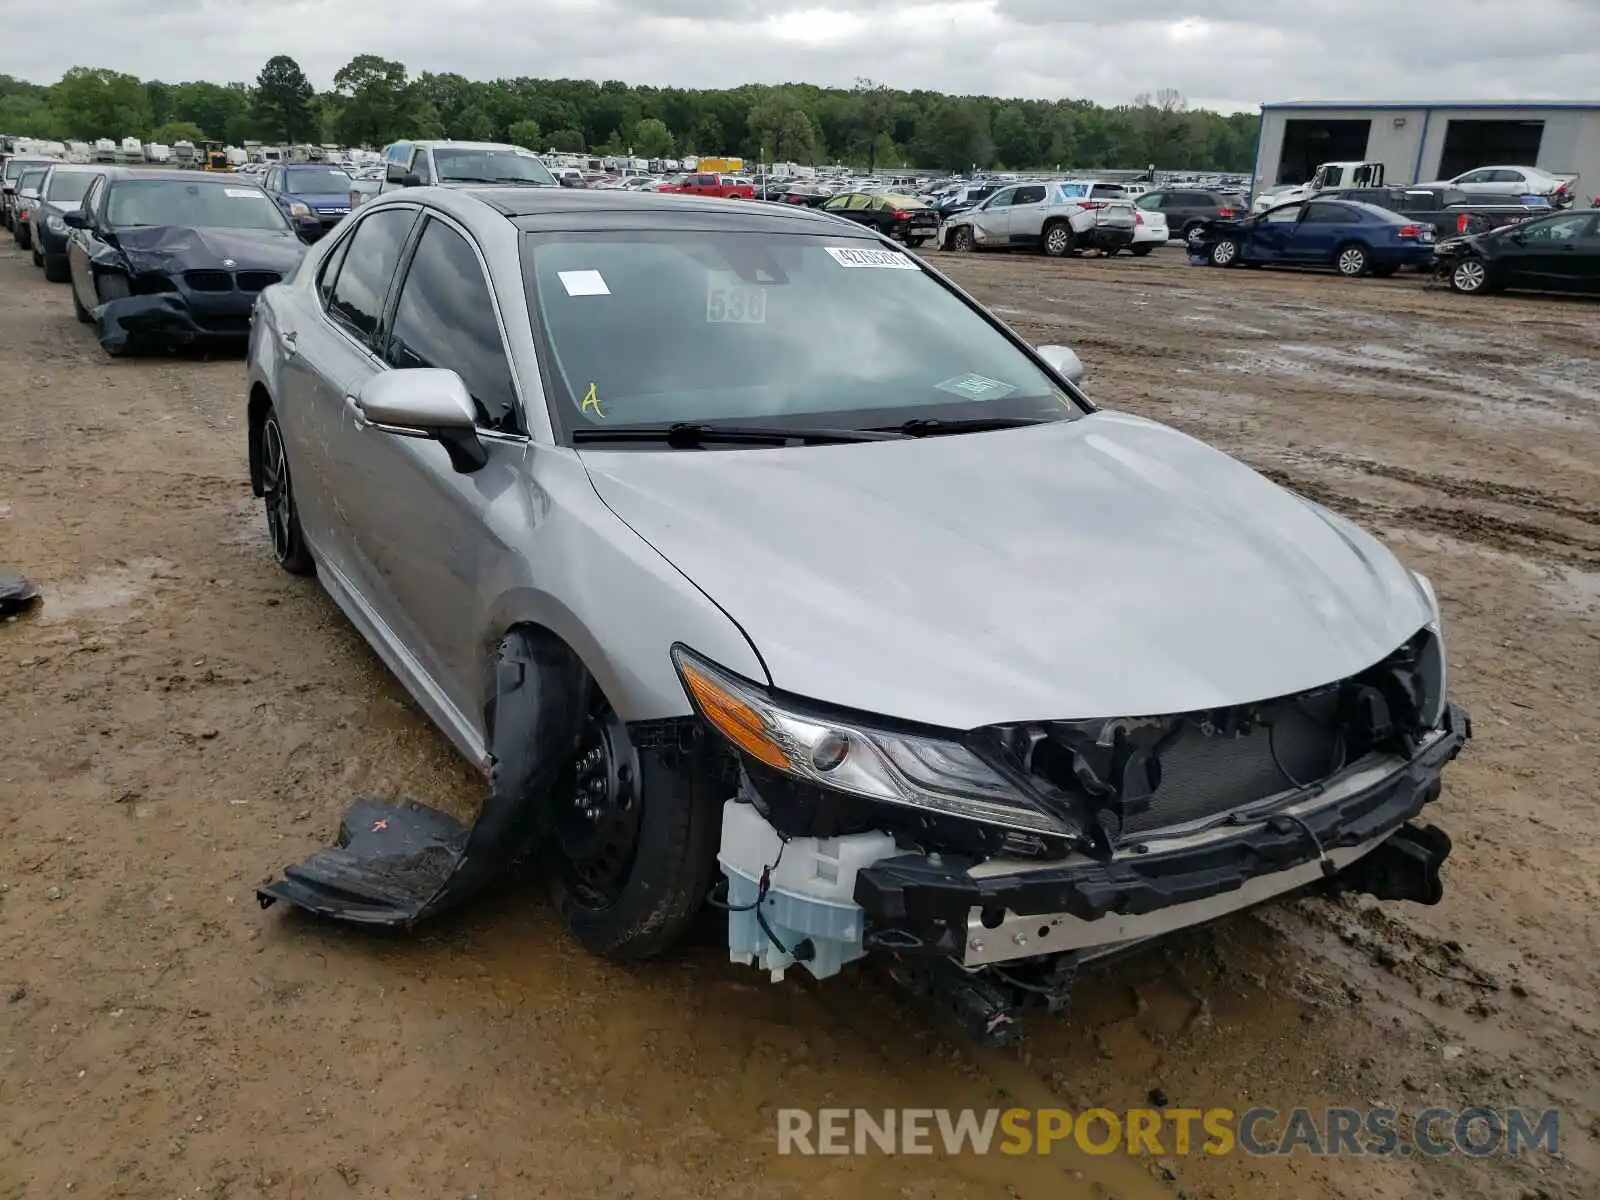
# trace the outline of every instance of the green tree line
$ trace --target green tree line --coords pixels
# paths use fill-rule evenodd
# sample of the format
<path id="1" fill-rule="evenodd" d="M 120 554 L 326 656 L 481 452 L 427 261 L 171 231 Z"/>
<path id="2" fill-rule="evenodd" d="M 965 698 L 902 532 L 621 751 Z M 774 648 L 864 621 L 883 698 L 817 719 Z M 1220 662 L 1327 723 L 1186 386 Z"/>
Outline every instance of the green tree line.
<path id="1" fill-rule="evenodd" d="M 411 75 L 403 63 L 365 54 L 353 58 L 334 75 L 333 88 L 317 93 L 292 57 L 271 57 L 253 82 L 147 81 L 105 68 L 74 67 L 53 85 L 39 85 L 0 74 L 0 133 L 65 140 L 136 137 L 156 141 L 310 141 L 376 148 L 396 139 L 444 137 L 515 142 L 530 148 L 660 157 L 691 153 L 807 163 L 958 170 L 1123 167 L 1248 171 L 1254 154 L 1258 117 L 1190 109 L 1172 90 L 1138 97 L 1131 104 L 1106 108 L 1083 99 L 1029 100 L 898 90 L 864 78 L 848 89 L 799 84 L 712 89 L 656 88 L 611 81 L 521 78 L 476 81 L 453 73 Z"/>

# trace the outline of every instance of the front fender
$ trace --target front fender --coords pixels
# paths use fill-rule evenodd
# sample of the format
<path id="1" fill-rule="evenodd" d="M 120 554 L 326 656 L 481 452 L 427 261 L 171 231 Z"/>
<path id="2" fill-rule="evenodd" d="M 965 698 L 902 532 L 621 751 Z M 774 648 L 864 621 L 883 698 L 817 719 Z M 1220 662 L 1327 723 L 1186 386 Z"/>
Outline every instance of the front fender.
<path id="1" fill-rule="evenodd" d="M 619 716 L 628 723 L 690 715 L 692 711 L 670 657 L 670 646 L 679 641 L 746 678 L 770 682 L 765 665 L 739 624 L 601 501 L 576 451 L 537 444 L 529 446 L 530 487 L 529 528 L 521 540 L 520 553 L 507 560 L 517 573 L 494 589 L 481 625 L 478 662 L 492 664 L 496 646 L 507 631 L 520 626 L 541 626 L 560 638 L 576 653 Z"/>

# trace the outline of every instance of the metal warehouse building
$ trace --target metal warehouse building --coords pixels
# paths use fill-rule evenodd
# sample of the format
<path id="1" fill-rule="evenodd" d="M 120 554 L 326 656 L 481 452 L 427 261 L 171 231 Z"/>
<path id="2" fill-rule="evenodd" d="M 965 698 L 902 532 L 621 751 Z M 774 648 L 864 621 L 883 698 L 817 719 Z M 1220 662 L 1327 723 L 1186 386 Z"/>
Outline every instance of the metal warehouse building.
<path id="1" fill-rule="evenodd" d="M 1369 103 L 1282 102 L 1264 105 L 1255 168 L 1254 187 L 1305 182 L 1320 163 L 1332 161 L 1371 161 L 1384 163 L 1386 183 L 1405 184 L 1451 178 L 1480 166 L 1519 165 L 1582 176 L 1577 188 L 1580 201 L 1600 193 L 1600 101 L 1525 102 Z"/>

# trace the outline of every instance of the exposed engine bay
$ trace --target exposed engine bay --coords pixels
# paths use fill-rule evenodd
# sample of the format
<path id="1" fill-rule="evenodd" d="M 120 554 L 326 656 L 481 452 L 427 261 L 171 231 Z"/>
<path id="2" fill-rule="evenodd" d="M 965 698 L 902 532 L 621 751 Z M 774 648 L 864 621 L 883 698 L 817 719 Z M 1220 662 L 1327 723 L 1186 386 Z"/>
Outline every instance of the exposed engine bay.
<path id="1" fill-rule="evenodd" d="M 744 753 L 736 793 L 725 805 L 719 861 L 726 882 L 730 958 L 764 968 L 776 979 L 797 962 L 821 979 L 871 951 L 893 954 L 892 975 L 987 1039 L 1003 1039 L 1014 1024 L 1012 1009 L 1034 1001 L 1058 1008 L 1081 966 L 1165 934 L 1277 896 L 1319 887 L 1436 904 L 1449 839 L 1437 829 L 1406 824 L 1440 793 L 1439 773 L 1471 734 L 1465 715 L 1446 704 L 1443 646 L 1427 628 L 1367 671 L 1299 694 L 1205 712 L 1016 724 L 979 730 L 965 738 L 964 750 L 989 767 L 987 809 L 880 802 L 812 782 Z M 840 727 L 812 743 L 841 766 L 853 751 L 853 731 Z M 996 807 L 995 779 L 1011 788 L 1010 811 Z"/>

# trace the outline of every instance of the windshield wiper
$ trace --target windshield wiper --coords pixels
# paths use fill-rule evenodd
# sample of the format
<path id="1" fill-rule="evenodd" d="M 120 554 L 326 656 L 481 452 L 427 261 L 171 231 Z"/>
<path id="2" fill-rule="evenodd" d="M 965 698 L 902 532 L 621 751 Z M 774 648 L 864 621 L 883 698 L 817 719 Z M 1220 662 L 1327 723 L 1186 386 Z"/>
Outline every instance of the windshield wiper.
<path id="1" fill-rule="evenodd" d="M 895 431 L 860 429 L 823 429 L 799 427 L 756 425 L 727 426 L 680 422 L 669 426 L 627 425 L 577 428 L 572 431 L 573 442 L 628 441 L 662 442 L 674 448 L 696 448 L 709 443 L 738 443 L 762 445 L 841 443 L 897 439 L 902 435 Z"/>
<path id="2" fill-rule="evenodd" d="M 911 419 L 894 428 L 895 432 L 907 437 L 919 437 L 1006 429 L 1046 423 L 1047 418 L 1027 417 L 983 417 L 959 419 L 948 419 L 928 417 Z"/>

